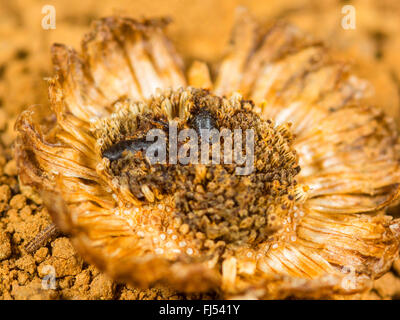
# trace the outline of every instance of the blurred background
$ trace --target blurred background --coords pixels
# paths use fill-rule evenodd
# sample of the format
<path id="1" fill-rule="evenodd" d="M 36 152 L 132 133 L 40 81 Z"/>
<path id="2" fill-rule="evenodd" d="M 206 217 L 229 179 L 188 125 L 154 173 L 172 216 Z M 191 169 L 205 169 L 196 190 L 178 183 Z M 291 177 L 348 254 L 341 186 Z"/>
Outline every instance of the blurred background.
<path id="1" fill-rule="evenodd" d="M 47 88 L 44 79 L 52 74 L 50 47 L 53 42 L 64 43 L 79 49 L 82 36 L 87 31 L 92 20 L 108 15 L 123 15 L 135 18 L 169 16 L 173 21 L 166 31 L 188 64 L 193 59 L 205 60 L 212 65 L 223 55 L 233 23 L 235 7 L 245 5 L 260 23 L 268 24 L 278 19 L 287 20 L 325 42 L 341 58 L 345 57 L 352 65 L 358 75 L 369 80 L 376 90 L 369 102 L 382 108 L 400 124 L 400 59 L 396 58 L 400 51 L 400 0 L 362 0 L 354 1 L 332 0 L 179 0 L 85 0 L 0 0 L 0 279 L 0 299 L 51 298 L 92 298 L 96 299 L 129 298 L 183 298 L 172 291 L 140 290 L 118 285 L 107 279 L 92 267 L 86 265 L 76 255 L 67 238 L 59 238 L 34 256 L 26 255 L 22 246 L 49 222 L 49 216 L 40 203 L 26 199 L 20 194 L 15 163 L 12 157 L 12 143 L 15 137 L 13 126 L 17 115 L 26 107 L 33 104 L 47 105 Z M 396 298 L 400 296 L 400 262 L 397 260 L 391 272 L 376 282 L 375 289 L 364 298 L 377 299 Z M 40 265 L 49 260 L 56 264 L 61 255 L 59 287 L 55 292 L 40 293 Z M 55 29 L 43 29 L 42 20 L 46 15 L 41 11 L 45 5 L 55 6 Z M 347 5 L 353 5 L 355 12 L 355 29 L 342 28 L 343 8 Z"/>
<path id="2" fill-rule="evenodd" d="M 79 49 L 81 36 L 86 32 L 93 19 L 109 15 L 125 15 L 138 18 L 142 17 L 169 16 L 174 20 L 168 28 L 168 33 L 176 45 L 179 52 L 188 59 L 197 58 L 211 62 L 215 61 L 223 54 L 233 22 L 235 8 L 240 5 L 246 6 L 260 22 L 268 23 L 277 19 L 284 19 L 290 21 L 324 41 L 340 54 L 344 55 L 356 66 L 358 74 L 370 80 L 376 88 L 376 96 L 373 102 L 383 107 L 392 115 L 398 116 L 400 103 L 399 94 L 400 62 L 397 58 L 397 54 L 400 50 L 400 0 L 366 0 L 350 1 L 328 0 L 282 0 L 278 1 L 264 0 L 131 0 L 106 1 L 86 0 L 60 0 L 56 1 L 44 0 L 0 0 L 0 95 L 1 103 L 13 116 L 28 104 L 45 102 L 45 83 L 41 79 L 51 73 L 51 62 L 48 48 L 54 42 L 61 42 Z M 43 18 L 42 9 L 44 5 L 53 5 L 56 11 L 56 29 L 43 30 L 41 23 Z M 356 15 L 355 29 L 344 30 L 340 24 L 343 18 L 342 7 L 349 4 L 354 6 Z M 18 76 L 18 81 L 13 80 Z"/>

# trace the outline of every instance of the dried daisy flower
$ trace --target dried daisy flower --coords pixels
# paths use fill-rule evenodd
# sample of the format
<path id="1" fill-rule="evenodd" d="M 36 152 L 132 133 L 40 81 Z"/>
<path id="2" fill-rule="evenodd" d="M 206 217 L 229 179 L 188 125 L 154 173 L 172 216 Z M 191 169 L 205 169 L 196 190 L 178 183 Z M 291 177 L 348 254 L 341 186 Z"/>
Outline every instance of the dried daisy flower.
<path id="1" fill-rule="evenodd" d="M 212 79 L 206 63 L 196 62 L 185 72 L 181 60 L 164 34 L 165 20 L 147 20 L 139 22 L 128 18 L 110 17 L 95 22 L 92 30 L 82 41 L 82 55 L 64 45 L 54 44 L 52 52 L 56 75 L 48 81 L 51 111 L 33 107 L 23 112 L 16 125 L 19 134 L 16 144 L 16 152 L 22 184 L 32 186 L 41 193 L 58 228 L 69 235 L 83 257 L 117 280 L 144 287 L 166 285 L 185 292 L 216 290 L 226 297 L 267 298 L 306 297 L 310 298 L 339 297 L 369 290 L 372 280 L 383 274 L 399 254 L 400 222 L 385 214 L 385 209 L 398 199 L 400 178 L 398 137 L 393 122 L 376 109 L 363 105 L 362 98 L 371 90 L 366 82 L 349 73 L 346 63 L 335 61 L 324 46 L 290 25 L 279 22 L 264 32 L 245 12 L 240 10 L 228 51 Z M 168 157 L 175 152 L 169 143 L 173 140 L 172 125 L 179 132 L 192 127 L 203 141 L 210 142 L 200 134 L 202 129 L 253 130 L 253 147 L 252 170 L 247 174 L 237 174 L 244 165 L 234 162 L 150 162 L 147 151 L 151 146 L 146 136 L 152 129 L 162 133 Z M 244 137 L 238 151 L 244 151 L 247 141 Z M 214 155 L 225 156 L 221 148 Z M 233 137 L 226 135 L 224 142 Z"/>

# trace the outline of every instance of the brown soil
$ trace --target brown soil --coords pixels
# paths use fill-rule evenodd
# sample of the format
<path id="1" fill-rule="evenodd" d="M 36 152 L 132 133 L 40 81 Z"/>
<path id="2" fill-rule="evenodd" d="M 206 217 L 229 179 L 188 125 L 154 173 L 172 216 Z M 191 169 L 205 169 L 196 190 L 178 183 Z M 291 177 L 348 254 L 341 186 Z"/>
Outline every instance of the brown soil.
<path id="1" fill-rule="evenodd" d="M 38 197 L 28 190 L 20 190 L 12 147 L 15 136 L 13 128 L 16 117 L 26 107 L 33 104 L 47 105 L 46 82 L 42 79 L 51 74 L 50 45 L 55 42 L 65 43 L 78 48 L 81 37 L 88 29 L 90 21 L 101 16 L 116 14 L 130 15 L 134 17 L 167 15 L 172 17 L 174 22 L 169 29 L 169 34 L 181 52 L 191 59 L 195 57 L 212 63 L 222 55 L 232 25 L 234 9 L 240 4 L 246 5 L 260 21 L 271 21 L 276 18 L 286 19 L 324 40 L 341 55 L 349 57 L 360 74 L 371 81 L 375 88 L 375 95 L 370 98 L 371 103 L 378 105 L 400 122 L 400 63 L 396 56 L 400 49 L 400 5 L 397 0 L 343 1 L 336 0 L 318 1 L 296 0 L 264 1 L 250 0 L 246 1 L 180 0 L 165 1 L 129 0 L 100 2 L 92 0 L 83 2 L 79 0 L 58 1 L 55 5 L 57 13 L 57 23 L 55 31 L 41 29 L 42 7 L 52 1 L 30 0 L 11 1 L 0 0 L 0 280 L 0 299 L 175 299 L 210 298 L 208 295 L 185 295 L 166 288 L 141 290 L 113 282 L 78 256 L 67 237 L 61 235 L 33 254 L 27 254 L 25 247 L 38 233 L 51 223 L 50 216 Z M 356 298 L 371 299 L 394 299 L 400 297 L 400 260 L 397 260 L 391 271 L 375 282 L 374 290 Z M 341 9 L 344 4 L 352 4 L 356 7 L 357 21 L 357 30 L 345 30 L 341 28 Z M 56 271 L 56 290 L 42 290 L 42 280 L 46 273 L 46 265 L 53 265 Z"/>

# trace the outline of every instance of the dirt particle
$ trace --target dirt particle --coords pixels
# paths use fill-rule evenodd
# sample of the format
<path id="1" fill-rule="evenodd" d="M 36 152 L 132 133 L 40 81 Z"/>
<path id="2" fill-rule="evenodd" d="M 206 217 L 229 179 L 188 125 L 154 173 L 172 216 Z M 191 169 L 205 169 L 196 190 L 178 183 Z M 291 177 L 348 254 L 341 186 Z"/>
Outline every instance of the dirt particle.
<path id="1" fill-rule="evenodd" d="M 40 263 L 44 261 L 48 255 L 49 251 L 47 247 L 43 247 L 36 251 L 36 252 L 34 256 L 36 263 Z"/>
<path id="2" fill-rule="evenodd" d="M 17 175 L 17 169 L 16 162 L 15 160 L 11 160 L 5 165 L 4 169 L 4 173 L 9 176 L 13 176 Z"/>
<path id="3" fill-rule="evenodd" d="M 389 272 L 388 272 L 379 279 L 375 281 L 374 288 L 382 298 L 385 298 L 393 296 L 398 296 L 400 293 L 400 279 L 396 277 L 393 273 Z"/>
<path id="4" fill-rule="evenodd" d="M 91 278 L 89 270 L 85 270 L 76 276 L 74 287 L 82 287 L 88 285 L 91 279 Z"/>
<path id="5" fill-rule="evenodd" d="M 11 207 L 18 210 L 22 209 L 26 204 L 26 197 L 21 194 L 17 194 L 11 199 L 10 204 Z"/>
<path id="6" fill-rule="evenodd" d="M 397 276 L 400 276 L 400 259 L 396 259 L 398 260 L 394 260 L 396 261 L 394 262 L 392 267 Z"/>
<path id="7" fill-rule="evenodd" d="M 55 290 L 49 290 L 43 289 L 41 279 L 37 278 L 26 285 L 21 286 L 16 283 L 15 282 L 12 286 L 11 294 L 14 299 L 21 300 L 48 300 L 57 298 L 58 294 Z"/>
<path id="8" fill-rule="evenodd" d="M 103 274 L 99 274 L 98 276 L 94 278 L 90 286 L 90 298 L 93 299 L 99 299 L 104 300 L 113 299 L 115 290 L 115 285 L 107 276 Z"/>
<path id="9" fill-rule="evenodd" d="M 29 279 L 29 274 L 27 272 L 21 271 L 19 272 L 18 273 L 18 283 L 19 285 L 23 285 L 26 284 Z"/>
<path id="10" fill-rule="evenodd" d="M 76 252 L 69 240 L 68 238 L 64 237 L 55 240 L 52 244 L 52 252 L 53 256 L 59 258 L 64 259 L 68 259 L 76 255 Z"/>
<path id="11" fill-rule="evenodd" d="M 67 289 L 71 287 L 73 283 L 73 277 L 69 276 L 59 280 L 58 284 L 60 289 Z"/>
<path id="12" fill-rule="evenodd" d="M 67 276 L 73 276 L 77 275 L 81 272 L 83 263 L 82 259 L 76 253 L 70 242 L 67 238 L 63 237 L 57 239 L 51 244 L 52 248 L 52 256 L 47 259 L 39 265 L 38 270 L 39 275 L 43 276 L 47 274 L 47 270 L 46 266 L 50 265 L 50 266 L 54 267 L 56 274 L 56 278 L 61 278 Z"/>
<path id="13" fill-rule="evenodd" d="M 11 256 L 12 251 L 11 249 L 11 245 L 9 237 L 5 231 L 0 230 L 0 261 L 7 259 Z"/>
<path id="14" fill-rule="evenodd" d="M 5 203 L 8 202 L 11 197 L 11 191 L 8 185 L 1 185 L 0 188 L 0 204 L 1 202 Z"/>
<path id="15" fill-rule="evenodd" d="M 36 266 L 35 261 L 33 257 L 29 255 L 25 255 L 16 261 L 16 265 L 18 269 L 28 272 L 29 274 L 33 274 L 36 270 Z"/>
<path id="16" fill-rule="evenodd" d="M 78 256 L 72 256 L 66 259 L 52 256 L 47 259 L 38 266 L 38 272 L 41 277 L 47 275 L 48 267 L 46 266 L 52 266 L 55 270 L 57 278 L 61 278 L 67 276 L 74 276 L 80 273 L 82 269 L 82 265 L 83 263 L 82 259 Z"/>
<path id="17" fill-rule="evenodd" d="M 23 195 L 28 199 L 32 200 L 34 203 L 39 205 L 43 203 L 43 202 L 39 195 L 32 187 L 25 185 L 20 185 L 20 190 Z"/>

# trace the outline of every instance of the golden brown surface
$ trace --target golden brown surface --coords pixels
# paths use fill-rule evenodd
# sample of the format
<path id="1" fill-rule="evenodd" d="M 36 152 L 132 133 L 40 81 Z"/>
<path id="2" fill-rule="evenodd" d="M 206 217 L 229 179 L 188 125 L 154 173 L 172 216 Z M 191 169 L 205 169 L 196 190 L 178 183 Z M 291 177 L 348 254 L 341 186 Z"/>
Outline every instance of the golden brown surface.
<path id="1" fill-rule="evenodd" d="M 341 55 L 350 54 L 360 75 L 373 82 L 376 94 L 370 101 L 382 107 L 391 115 L 397 116 L 399 111 L 399 90 L 400 66 L 396 59 L 396 48 L 400 48 L 400 6 L 394 1 L 366 1 L 352 2 L 357 11 L 357 30 L 343 30 L 340 26 L 342 1 L 281 1 L 277 2 L 239 1 L 169 1 L 167 5 L 160 1 L 136 1 L 104 2 L 100 5 L 94 1 L 81 2 L 73 1 L 57 2 L 57 30 L 42 30 L 40 23 L 42 18 L 41 9 L 47 1 L 22 1 L 12 2 L 3 0 L 0 4 L 0 205 L 0 271 L 2 279 L 0 286 L 0 298 L 10 299 L 39 298 L 111 299 L 116 298 L 140 299 L 145 298 L 188 298 L 168 290 L 150 290 L 142 291 L 113 283 L 93 268 L 83 263 L 81 258 L 77 256 L 67 238 L 62 236 L 32 255 L 25 253 L 24 246 L 49 223 L 50 218 L 38 199 L 27 199 L 21 195 L 17 181 L 15 163 L 12 159 L 13 125 L 16 115 L 30 104 L 47 104 L 46 85 L 42 78 L 51 75 L 49 48 L 52 42 L 61 42 L 79 48 L 79 40 L 86 31 L 91 20 L 106 15 L 123 13 L 134 17 L 167 15 L 172 16 L 174 22 L 169 29 L 169 34 L 179 50 L 187 56 L 213 61 L 222 55 L 232 23 L 234 8 L 239 4 L 246 4 L 258 19 L 269 20 L 278 17 L 286 18 L 302 28 L 323 39 Z M 364 298 L 396 298 L 400 291 L 400 278 L 396 277 L 400 269 L 397 262 L 391 271 L 375 283 L 375 290 Z M 49 264 L 54 265 L 58 271 L 57 290 L 42 291 L 40 284 L 43 266 Z"/>

